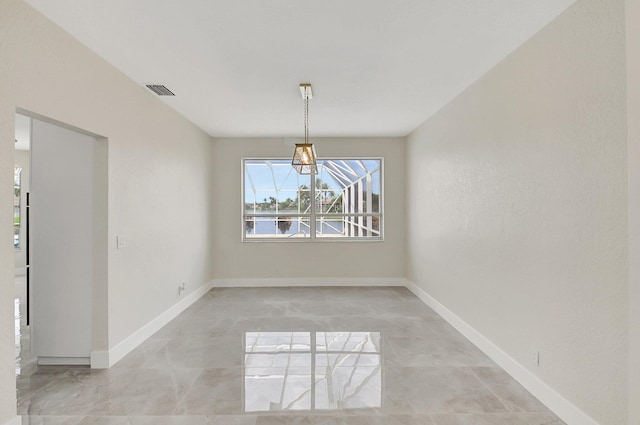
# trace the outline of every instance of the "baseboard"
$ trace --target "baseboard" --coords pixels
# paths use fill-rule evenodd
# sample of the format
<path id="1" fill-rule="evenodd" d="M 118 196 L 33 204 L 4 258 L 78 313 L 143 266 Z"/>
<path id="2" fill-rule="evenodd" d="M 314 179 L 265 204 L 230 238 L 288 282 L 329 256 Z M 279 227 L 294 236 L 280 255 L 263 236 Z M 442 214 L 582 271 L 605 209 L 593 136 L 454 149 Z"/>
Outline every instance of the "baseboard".
<path id="1" fill-rule="evenodd" d="M 545 383 L 543 381 L 463 320 L 414 283 L 405 280 L 407 288 L 426 304 L 430 307 L 487 355 L 539 400 L 568 425 L 600 425 L 600 424 Z"/>
<path id="2" fill-rule="evenodd" d="M 21 416 L 17 416 L 7 421 L 4 425 L 20 425 L 22 424 L 22 420 Z"/>
<path id="3" fill-rule="evenodd" d="M 90 358 L 86 357 L 50 357 L 45 356 L 37 358 L 37 364 L 44 366 L 86 366 L 90 365 Z"/>
<path id="4" fill-rule="evenodd" d="M 212 289 L 214 281 L 210 281 L 187 295 L 167 310 L 158 316 L 113 347 L 108 352 L 104 351 L 93 351 L 91 357 L 91 367 L 99 369 L 109 368 L 114 365 L 156 332 L 176 317 L 194 303 Z"/>
<path id="5" fill-rule="evenodd" d="M 94 369 L 107 369 L 110 367 L 109 360 L 109 351 L 92 351 L 90 360 L 91 368 Z"/>
<path id="6" fill-rule="evenodd" d="M 213 279 L 213 287 L 279 287 L 332 286 L 348 287 L 349 286 L 405 286 L 405 278 L 260 278 L 238 279 Z"/>

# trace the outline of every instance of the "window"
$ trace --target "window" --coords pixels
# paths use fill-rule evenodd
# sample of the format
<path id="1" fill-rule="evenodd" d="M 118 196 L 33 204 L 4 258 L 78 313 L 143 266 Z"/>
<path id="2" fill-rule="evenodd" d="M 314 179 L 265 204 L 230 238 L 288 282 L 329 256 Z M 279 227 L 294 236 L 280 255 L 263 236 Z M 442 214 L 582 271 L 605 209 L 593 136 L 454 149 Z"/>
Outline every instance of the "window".
<path id="1" fill-rule="evenodd" d="M 290 159 L 243 159 L 243 240 L 382 240 L 383 233 L 382 170 L 382 158 L 377 158 L 349 159 L 324 159 L 318 161 L 318 175 L 299 175 L 292 167 Z"/>
<path id="2" fill-rule="evenodd" d="M 21 201 L 21 178 L 22 168 L 15 165 L 14 170 L 14 235 L 13 242 L 14 248 L 18 250 L 21 249 L 21 242 L 20 237 L 22 220 Z"/>

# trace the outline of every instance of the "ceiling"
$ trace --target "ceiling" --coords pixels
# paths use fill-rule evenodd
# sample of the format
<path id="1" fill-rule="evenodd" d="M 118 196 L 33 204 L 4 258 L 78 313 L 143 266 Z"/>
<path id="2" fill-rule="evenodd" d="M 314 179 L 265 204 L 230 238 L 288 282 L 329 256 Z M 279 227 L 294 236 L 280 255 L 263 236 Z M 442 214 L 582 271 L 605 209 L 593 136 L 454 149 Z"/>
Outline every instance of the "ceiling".
<path id="1" fill-rule="evenodd" d="M 284 137 L 300 136 L 303 132 L 303 103 L 297 86 L 305 81 L 313 85 L 314 98 L 310 102 L 310 136 L 405 136 L 572 4 L 575 0 L 183 0 L 25 0 L 30 4 L 139 84 L 164 84 L 177 96 L 159 98 L 212 136 L 241 137 L 261 136 Z"/>

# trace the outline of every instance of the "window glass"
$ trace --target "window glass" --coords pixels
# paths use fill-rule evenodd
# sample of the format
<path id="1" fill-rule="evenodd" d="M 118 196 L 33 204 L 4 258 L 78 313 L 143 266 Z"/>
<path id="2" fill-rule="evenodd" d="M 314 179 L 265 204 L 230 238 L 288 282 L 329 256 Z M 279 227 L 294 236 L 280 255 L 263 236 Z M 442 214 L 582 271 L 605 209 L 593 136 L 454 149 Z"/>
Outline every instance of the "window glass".
<path id="1" fill-rule="evenodd" d="M 382 159 L 339 158 L 318 160 L 318 175 L 299 175 L 292 167 L 289 159 L 246 159 L 243 163 L 244 180 L 243 191 L 244 209 L 243 213 L 244 231 L 244 240 L 287 239 L 315 239 L 319 238 L 340 240 L 357 239 L 382 240 Z"/>
<path id="2" fill-rule="evenodd" d="M 14 169 L 14 219 L 14 233 L 13 244 L 15 249 L 21 249 L 21 242 L 20 237 L 22 220 L 21 199 L 21 178 L 22 168 L 15 166 Z"/>

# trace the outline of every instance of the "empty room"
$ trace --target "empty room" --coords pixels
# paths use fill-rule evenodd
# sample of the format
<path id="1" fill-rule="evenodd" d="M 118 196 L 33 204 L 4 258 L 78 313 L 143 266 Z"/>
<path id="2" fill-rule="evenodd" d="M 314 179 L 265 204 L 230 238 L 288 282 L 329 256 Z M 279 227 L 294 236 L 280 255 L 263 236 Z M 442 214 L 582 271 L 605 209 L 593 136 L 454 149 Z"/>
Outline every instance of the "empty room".
<path id="1" fill-rule="evenodd" d="M 640 425 L 640 19 L 639 0 L 471 0 L 328 1 L 242 0 L 128 1 L 0 0 L 0 240 L 0 402 L 0 425 L 267 425 L 276 424 L 415 425 Z"/>

